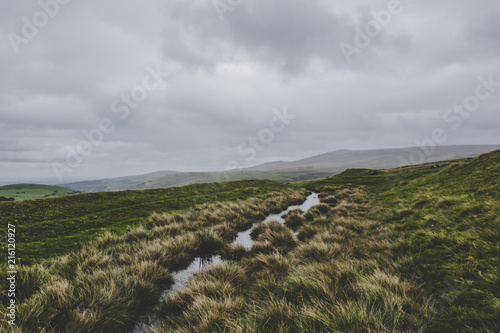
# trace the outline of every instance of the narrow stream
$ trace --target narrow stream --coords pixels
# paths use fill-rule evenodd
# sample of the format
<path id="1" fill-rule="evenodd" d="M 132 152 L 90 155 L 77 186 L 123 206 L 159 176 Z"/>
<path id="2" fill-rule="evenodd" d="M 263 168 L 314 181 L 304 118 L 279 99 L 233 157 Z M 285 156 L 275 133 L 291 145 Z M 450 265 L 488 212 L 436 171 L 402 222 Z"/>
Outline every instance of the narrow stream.
<path id="1" fill-rule="evenodd" d="M 171 288 L 166 291 L 162 294 L 160 298 L 161 303 L 169 294 L 174 293 L 184 288 L 188 281 L 195 273 L 200 272 L 212 265 L 224 262 L 223 261 L 218 254 L 207 259 L 196 257 L 192 263 L 185 269 L 177 272 L 173 274 L 174 283 Z M 158 323 L 159 319 L 154 315 L 149 315 L 143 318 L 142 318 L 140 323 L 130 332 L 135 333 L 144 333 L 149 332 L 152 326 Z"/>
<path id="2" fill-rule="evenodd" d="M 319 204 L 320 202 L 318 195 L 319 194 L 313 193 L 307 197 L 305 201 L 302 205 L 297 205 L 288 207 L 287 209 L 278 214 L 271 214 L 262 222 L 266 223 L 273 220 L 277 221 L 283 224 L 285 223 L 283 216 L 289 212 L 296 209 L 301 209 L 305 213 L 312 207 Z M 236 240 L 231 244 L 239 244 L 243 245 L 247 249 L 251 249 L 254 243 L 250 235 L 256 224 L 254 224 L 251 228 L 245 231 L 238 233 Z"/>
<path id="3" fill-rule="evenodd" d="M 207 259 L 199 257 L 195 258 L 193 262 L 185 269 L 177 272 L 173 275 L 174 281 L 174 285 L 163 294 L 160 299 L 160 302 L 164 300 L 167 295 L 174 293 L 184 288 L 190 279 L 195 273 L 200 272 L 213 265 L 224 262 L 223 261 L 218 254 Z M 283 216 L 289 212 L 296 209 L 300 209 L 305 213 L 312 207 L 319 204 L 320 201 L 317 193 L 313 193 L 307 197 L 303 204 L 291 206 L 285 210 L 278 214 L 271 214 L 262 222 L 266 223 L 273 220 L 283 223 L 285 222 Z M 256 224 L 253 224 L 252 227 L 245 231 L 239 232 L 235 240 L 232 244 L 242 244 L 247 250 L 252 248 L 254 241 L 250 238 L 251 231 L 255 228 Z M 143 319 L 130 333 L 145 333 L 150 331 L 151 327 L 159 321 L 153 314 Z"/>

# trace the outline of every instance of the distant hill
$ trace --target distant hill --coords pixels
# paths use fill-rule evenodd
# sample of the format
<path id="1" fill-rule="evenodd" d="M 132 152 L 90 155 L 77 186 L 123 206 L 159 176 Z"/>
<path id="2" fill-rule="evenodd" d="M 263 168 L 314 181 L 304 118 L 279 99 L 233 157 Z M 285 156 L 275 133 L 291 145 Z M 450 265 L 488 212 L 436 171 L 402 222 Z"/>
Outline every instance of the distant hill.
<path id="1" fill-rule="evenodd" d="M 283 182 L 290 182 L 323 178 L 340 173 L 349 168 L 358 168 L 381 169 L 398 167 L 407 164 L 417 164 L 472 157 L 498 149 L 500 146 L 488 145 L 470 145 L 468 146 L 445 146 L 435 147 L 434 152 L 427 155 L 423 153 L 425 148 L 416 147 L 392 149 L 368 150 L 339 150 L 291 162 L 279 161 L 271 162 L 244 169 L 240 169 L 228 172 L 185 172 L 165 171 L 136 176 L 115 178 L 64 184 L 61 185 L 75 190 L 87 192 L 101 192 L 108 191 L 153 189 L 219 181 L 254 179 L 268 179 Z"/>
<path id="2" fill-rule="evenodd" d="M 141 184 L 143 184 L 168 175 L 178 174 L 180 172 L 172 171 L 159 171 L 156 172 L 140 175 L 129 176 L 113 178 L 109 178 L 98 180 L 85 181 L 62 184 L 61 185 L 72 189 L 84 192 L 100 192 L 124 190 L 140 189 L 135 186 Z"/>
<path id="3" fill-rule="evenodd" d="M 16 200 L 22 200 L 37 199 L 46 198 L 79 193 L 79 192 L 72 189 L 58 186 L 43 185 L 37 184 L 14 184 L 0 187 L 0 197 L 1 201 L 7 201 L 2 199 L 2 197 L 8 199 L 12 198 Z"/>
<path id="4" fill-rule="evenodd" d="M 107 332 L 129 332 L 140 318 L 130 313 L 155 313 L 150 296 L 172 291 L 173 280 L 168 270 L 178 272 L 196 262 L 195 258 L 219 255 L 227 262 L 207 266 L 195 276 L 195 283 L 184 284 L 180 292 L 190 298 L 187 302 L 170 299 L 155 323 L 155 331 L 191 331 L 202 310 L 205 322 L 213 323 L 214 309 L 225 310 L 216 314 L 216 320 L 228 316 L 235 323 L 252 323 L 257 318 L 264 318 L 274 325 L 273 319 L 278 317 L 278 324 L 291 323 L 305 332 L 328 331 L 420 332 L 426 329 L 436 332 L 499 332 L 500 220 L 500 149 L 477 157 L 437 162 L 380 170 L 352 168 L 331 177 L 286 185 L 272 181 L 258 180 L 195 185 L 157 190 L 90 193 L 43 200 L 33 200 L 0 204 L 0 220 L 2 224 L 14 223 L 19 240 L 16 246 L 16 258 L 24 264 L 18 268 L 31 292 L 19 299 L 19 307 L 26 316 L 20 316 L 19 327 L 35 328 L 29 332 L 44 332 L 46 327 L 65 327 L 65 317 L 47 315 L 56 309 L 60 312 L 92 311 L 93 304 L 79 304 L 77 296 L 105 295 L 121 307 L 103 308 L 98 317 L 88 316 L 81 321 L 87 332 L 103 329 Z M 277 222 L 261 223 L 275 206 L 278 212 L 291 204 L 298 191 L 307 194 L 303 189 L 317 193 L 321 203 L 304 214 L 288 213 L 283 226 Z M 258 222 L 256 241 L 249 251 L 233 244 L 235 235 Z M 278 291 L 286 296 L 270 305 L 268 287 L 276 288 L 276 276 L 287 272 L 287 279 L 279 282 Z M 283 326 L 268 326 L 257 331 L 276 332 Z M 68 293 L 54 295 L 54 287 L 63 286 Z M 0 331 L 8 332 L 7 322 L 1 322 Z M 258 274 L 249 275 L 258 262 Z M 265 311 L 255 305 L 257 301 L 266 306 Z M 109 285 L 118 287 L 108 294 Z M 239 303 L 230 303 L 236 294 Z M 8 288 L 8 281 L 4 279 L 3 289 Z M 2 303 L 9 299 L 3 294 Z"/>
<path id="5" fill-rule="evenodd" d="M 248 170 L 276 170 L 285 171 L 290 169 L 297 170 L 312 170 L 337 173 L 348 168 L 367 168 L 378 169 L 391 168 L 408 164 L 419 164 L 454 159 L 458 159 L 478 156 L 478 155 L 500 149 L 500 146 L 488 145 L 471 145 L 469 146 L 443 146 L 435 147 L 434 153 L 427 155 L 425 152 L 427 148 L 416 147 L 391 149 L 367 150 L 340 150 L 319 155 L 295 161 L 287 162 L 273 162 L 260 165 L 251 168 Z"/>

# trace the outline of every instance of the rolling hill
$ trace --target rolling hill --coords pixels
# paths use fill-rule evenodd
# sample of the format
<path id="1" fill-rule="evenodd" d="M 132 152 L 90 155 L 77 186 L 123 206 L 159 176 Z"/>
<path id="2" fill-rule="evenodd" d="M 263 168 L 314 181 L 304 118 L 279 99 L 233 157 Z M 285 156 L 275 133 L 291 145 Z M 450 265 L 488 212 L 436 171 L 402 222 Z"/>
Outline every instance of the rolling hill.
<path id="1" fill-rule="evenodd" d="M 15 224 L 20 236 L 18 244 L 24 264 L 19 266 L 18 281 L 23 287 L 16 302 L 20 332 L 61 331 L 68 327 L 86 331 L 127 332 L 153 314 L 152 332 L 213 332 L 224 331 L 270 332 L 498 332 L 500 313 L 499 269 L 500 219 L 500 149 L 477 157 L 442 161 L 437 168 L 430 163 L 379 170 L 356 168 L 322 179 L 285 184 L 261 180 L 195 185 L 158 190 L 93 193 L 0 205 L 0 219 Z M 320 203 L 306 212 L 292 210 L 285 216 L 283 225 L 277 221 L 262 222 L 269 215 L 301 202 L 310 191 L 318 193 Z M 173 289 L 177 273 L 210 256 L 220 256 L 225 262 L 211 265 L 195 274 L 178 290 Z M 236 235 L 249 229 L 253 245 L 248 249 L 234 242 Z M 212 191 L 215 186 L 219 189 L 212 196 L 200 201 L 199 194 Z M 4 277 L 2 288 L 8 289 L 8 281 Z M 0 325 L 7 332 L 5 320 Z M 2 305 L 8 302 L 3 294 Z"/>
<path id="2" fill-rule="evenodd" d="M 14 184 L 0 187 L 0 197 L 9 198 L 13 198 L 16 200 L 22 200 L 37 199 L 55 197 L 64 195 L 73 194 L 79 193 L 79 191 L 73 189 L 57 186 L 44 185 L 34 184 Z"/>
<path id="3" fill-rule="evenodd" d="M 136 188 L 135 184 L 141 184 L 150 182 L 165 176 L 178 174 L 181 172 L 171 171 L 160 171 L 139 175 L 113 178 L 109 178 L 98 180 L 93 180 L 77 182 L 60 185 L 63 186 L 84 192 L 100 192 L 124 190 L 143 189 L 146 188 Z"/>
<path id="4" fill-rule="evenodd" d="M 240 169 L 223 172 L 185 172 L 165 171 L 136 176 L 70 183 L 60 185 L 76 190 L 86 192 L 99 192 L 125 190 L 139 190 L 182 186 L 197 183 L 251 179 L 268 179 L 281 182 L 291 182 L 323 178 L 340 173 L 349 168 L 362 168 L 379 169 L 399 167 L 408 164 L 416 164 L 477 156 L 500 148 L 500 146 L 486 145 L 470 145 L 466 146 L 440 146 L 435 148 L 432 154 L 424 154 L 429 148 L 413 147 L 409 148 L 371 150 L 339 150 L 291 162 L 279 161 L 271 162 L 244 169 Z"/>

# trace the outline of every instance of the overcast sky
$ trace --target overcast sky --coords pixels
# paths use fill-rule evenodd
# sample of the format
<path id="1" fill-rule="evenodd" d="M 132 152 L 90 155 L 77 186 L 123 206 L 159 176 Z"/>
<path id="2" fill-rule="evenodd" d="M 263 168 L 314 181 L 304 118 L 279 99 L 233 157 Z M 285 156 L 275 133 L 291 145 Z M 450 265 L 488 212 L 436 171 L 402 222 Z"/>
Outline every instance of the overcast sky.
<path id="1" fill-rule="evenodd" d="M 84 0 L 3 1 L 0 17 L 0 182 L 43 179 L 57 182 L 57 173 L 64 181 L 121 176 L 163 170 L 193 171 L 225 170 L 228 165 L 244 167 L 275 160 L 293 160 L 339 149 L 370 149 L 415 146 L 418 140 L 431 140 L 434 129 L 442 128 L 441 144 L 500 144 L 500 70 L 500 4 L 498 0 L 469 1 L 461 0 L 342 1 L 290 0 L 147 0 Z M 452 111 L 454 104 L 464 104 L 471 112 Z"/>

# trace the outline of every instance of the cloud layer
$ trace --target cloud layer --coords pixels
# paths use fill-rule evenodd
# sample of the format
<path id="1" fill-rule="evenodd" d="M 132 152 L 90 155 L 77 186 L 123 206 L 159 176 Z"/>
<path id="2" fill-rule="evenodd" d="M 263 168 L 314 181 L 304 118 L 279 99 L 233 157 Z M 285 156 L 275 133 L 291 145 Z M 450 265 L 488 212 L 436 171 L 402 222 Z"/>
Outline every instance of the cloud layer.
<path id="1" fill-rule="evenodd" d="M 337 149 L 364 149 L 415 146 L 416 142 L 431 138 L 434 128 L 442 128 L 447 134 L 446 144 L 498 144 L 500 140 L 500 86 L 474 110 L 462 118 L 461 125 L 454 130 L 453 122 L 442 119 L 449 109 L 474 95 L 481 76 L 500 83 L 500 2 L 487 0 L 476 3 L 464 0 L 424 1 L 341 1 L 270 0 L 212 1 L 154 0 L 144 3 L 128 0 L 92 1 L 42 0 L 7 3 L 0 15 L 0 104 L 0 181 L 44 179 L 58 182 L 53 165 L 65 166 L 64 180 L 101 178 L 162 170 L 224 170 L 230 161 L 247 166 L 269 161 L 297 159 Z M 265 143 L 259 136 L 280 109 L 297 116 Z M 98 129 L 104 119 L 114 128 L 94 143 L 84 134 Z M 251 145 L 250 137 L 257 138 L 260 150 L 253 160 L 240 153 L 244 144 Z M 157 87 L 151 73 L 157 70 L 168 73 Z M 342 43 L 357 48 L 348 61 L 341 47 Z M 80 148 L 80 159 L 68 157 Z"/>

